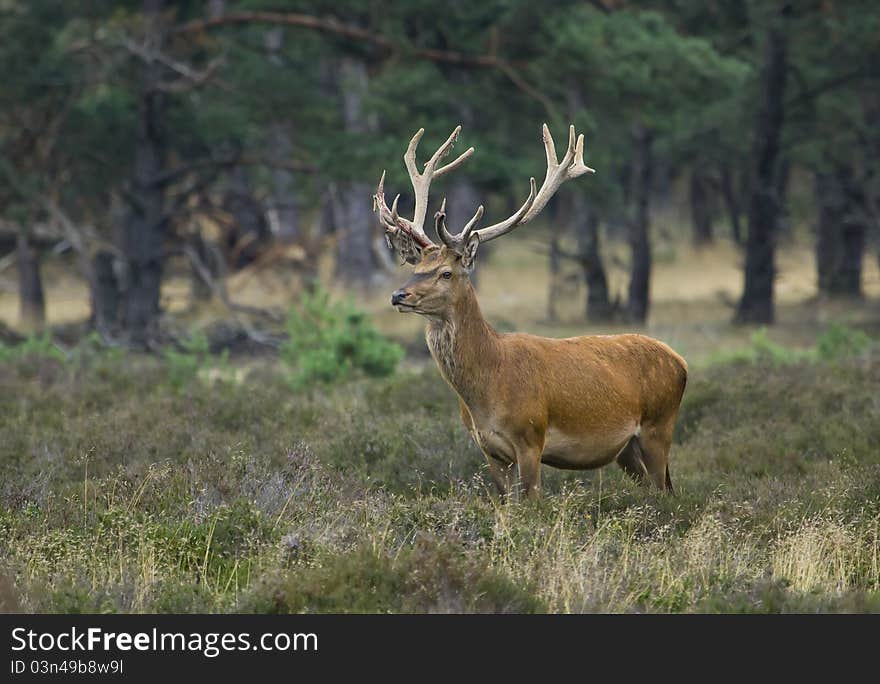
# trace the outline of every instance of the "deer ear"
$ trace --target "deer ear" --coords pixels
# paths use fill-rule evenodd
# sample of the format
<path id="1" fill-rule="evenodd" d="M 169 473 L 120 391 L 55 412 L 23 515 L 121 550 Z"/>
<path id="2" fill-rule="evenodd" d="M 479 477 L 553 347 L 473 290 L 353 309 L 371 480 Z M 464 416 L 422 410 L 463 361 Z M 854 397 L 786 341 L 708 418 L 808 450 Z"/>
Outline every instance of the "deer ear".
<path id="1" fill-rule="evenodd" d="M 478 234 L 474 233 L 469 238 L 466 245 L 464 246 L 461 257 L 461 262 L 464 268 L 470 271 L 473 267 L 480 240 Z"/>
<path id="2" fill-rule="evenodd" d="M 413 265 L 418 263 L 421 259 L 421 249 L 409 235 L 399 230 L 397 233 L 393 234 L 386 232 L 385 235 L 386 244 L 392 249 L 406 262 Z"/>

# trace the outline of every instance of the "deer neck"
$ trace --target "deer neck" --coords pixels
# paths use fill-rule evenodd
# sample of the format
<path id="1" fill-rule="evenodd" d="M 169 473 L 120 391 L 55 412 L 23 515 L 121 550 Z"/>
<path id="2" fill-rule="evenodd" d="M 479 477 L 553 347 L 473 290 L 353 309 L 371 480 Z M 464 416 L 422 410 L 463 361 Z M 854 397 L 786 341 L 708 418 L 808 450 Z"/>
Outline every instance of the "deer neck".
<path id="1" fill-rule="evenodd" d="M 491 386 L 491 374 L 496 367 L 499 354 L 498 335 L 485 320 L 482 314 L 472 285 L 467 283 L 463 293 L 454 303 L 447 316 L 429 319 L 426 331 L 427 345 L 442 375 L 470 408 L 485 400 L 487 391 Z"/>

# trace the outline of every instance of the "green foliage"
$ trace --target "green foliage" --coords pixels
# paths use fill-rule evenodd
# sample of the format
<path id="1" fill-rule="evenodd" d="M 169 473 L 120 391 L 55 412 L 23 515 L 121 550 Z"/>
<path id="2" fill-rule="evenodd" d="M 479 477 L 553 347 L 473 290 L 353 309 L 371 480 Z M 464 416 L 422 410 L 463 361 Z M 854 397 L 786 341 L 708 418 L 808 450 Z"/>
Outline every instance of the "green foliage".
<path id="1" fill-rule="evenodd" d="M 758 328 L 750 337 L 750 346 L 732 351 L 717 352 L 710 357 L 710 364 L 714 365 L 734 363 L 755 363 L 792 364 L 821 361 L 838 361 L 864 354 L 872 345 L 872 340 L 865 332 L 851 328 L 839 323 L 832 323 L 817 339 L 816 343 L 813 347 L 802 349 L 790 348 L 770 340 L 767 327 Z"/>
<path id="2" fill-rule="evenodd" d="M 816 351 L 819 359 L 830 361 L 838 360 L 861 355 L 871 346 L 871 339 L 865 332 L 847 327 L 838 323 L 833 323 L 827 329 L 817 340 Z"/>
<path id="3" fill-rule="evenodd" d="M 0 363 L 18 364 L 27 361 L 38 362 L 42 360 L 53 360 L 59 362 L 67 361 L 68 356 L 53 340 L 49 333 L 43 333 L 38 335 L 29 335 L 23 342 L 13 345 L 6 345 L 0 342 Z"/>
<path id="4" fill-rule="evenodd" d="M 204 333 L 197 331 L 181 342 L 179 350 L 169 347 L 164 352 L 169 382 L 176 390 L 180 390 L 197 379 L 207 370 L 215 370 L 217 377 L 230 381 L 235 374 L 229 363 L 228 356 L 228 350 L 224 349 L 220 355 L 211 355 L 208 340 Z"/>
<path id="5" fill-rule="evenodd" d="M 808 351 L 803 351 L 789 348 L 774 342 L 769 338 L 767 327 L 761 327 L 751 335 L 751 349 L 756 361 L 783 364 L 789 364 L 809 359 L 812 354 Z"/>
<path id="6" fill-rule="evenodd" d="M 298 389 L 318 383 L 331 383 L 350 377 L 353 371 L 361 371 L 370 376 L 380 377 L 392 374 L 404 354 L 401 347 L 383 337 L 371 324 L 364 313 L 356 309 L 352 303 L 331 302 L 329 294 L 318 286 L 313 293 L 304 292 L 298 305 L 290 310 L 286 325 L 288 339 L 281 348 L 282 359 L 292 370 L 292 383 Z"/>
<path id="7" fill-rule="evenodd" d="M 200 369 L 206 365 L 210 355 L 208 341 L 204 334 L 195 333 L 182 342 L 180 351 L 170 347 L 165 350 L 164 354 L 169 376 L 169 381 L 173 387 L 179 389 L 196 378 Z"/>

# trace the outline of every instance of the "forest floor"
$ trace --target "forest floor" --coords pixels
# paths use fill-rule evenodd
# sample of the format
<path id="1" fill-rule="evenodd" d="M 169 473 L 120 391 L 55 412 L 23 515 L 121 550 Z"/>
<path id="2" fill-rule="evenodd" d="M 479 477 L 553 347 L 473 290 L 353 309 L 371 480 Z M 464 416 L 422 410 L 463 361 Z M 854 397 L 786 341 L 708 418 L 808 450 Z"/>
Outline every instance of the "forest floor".
<path id="1" fill-rule="evenodd" d="M 723 245 L 700 254 L 682 253 L 667 263 L 658 250 L 653 313 L 646 331 L 667 341 L 687 357 L 692 367 L 670 459 L 675 498 L 633 484 L 615 467 L 575 474 L 545 467 L 543 500 L 503 506 L 489 491 L 481 456 L 460 425 L 455 398 L 431 364 L 414 357 L 389 379 L 357 379 L 304 392 L 292 389 L 277 358 L 250 359 L 243 373 L 216 364 L 181 382 L 169 360 L 80 345 L 66 354 L 38 341 L 0 355 L 0 609 L 59 612 L 321 611 L 704 612 L 880 611 L 880 356 L 876 265 L 865 274 L 871 298 L 851 307 L 814 300 L 809 251 L 788 250 L 780 255 L 780 323 L 766 334 L 729 325 L 731 309 L 722 302 L 740 287 L 736 252 Z M 525 241 L 498 248 L 481 273 L 480 298 L 486 315 L 499 326 L 560 335 L 590 333 L 573 301 L 559 311 L 560 322 L 546 323 L 547 277 Z M 420 321 L 394 313 L 378 293 L 360 299 L 387 333 L 422 349 Z M 247 301 L 283 303 L 283 294 L 269 298 L 274 276 L 256 276 L 233 292 Z M 61 292 L 49 281 L 50 316 Z"/>

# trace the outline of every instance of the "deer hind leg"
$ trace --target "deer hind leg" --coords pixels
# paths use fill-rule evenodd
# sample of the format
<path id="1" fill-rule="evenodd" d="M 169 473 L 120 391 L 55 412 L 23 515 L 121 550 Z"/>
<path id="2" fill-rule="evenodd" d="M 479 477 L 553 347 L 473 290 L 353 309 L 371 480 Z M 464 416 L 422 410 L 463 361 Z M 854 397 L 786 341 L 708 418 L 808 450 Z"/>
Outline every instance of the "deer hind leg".
<path id="1" fill-rule="evenodd" d="M 649 475 L 643 456 L 643 452 L 637 436 L 633 436 L 618 454 L 616 460 L 621 469 L 634 480 L 639 483 L 643 483 Z"/>
<path id="2" fill-rule="evenodd" d="M 637 436 L 633 436 L 617 457 L 617 463 L 626 473 L 639 483 L 649 481 L 662 491 L 674 492 L 668 470 L 668 456 L 671 439 L 658 431 L 647 429 Z"/>
<path id="3" fill-rule="evenodd" d="M 644 427 L 638 438 L 641 449 L 643 462 L 650 480 L 662 491 L 674 493 L 668 467 L 668 460 L 672 439 L 672 430 L 674 423 L 671 422 L 667 425 Z"/>

